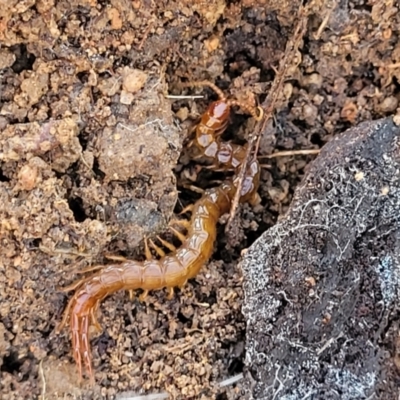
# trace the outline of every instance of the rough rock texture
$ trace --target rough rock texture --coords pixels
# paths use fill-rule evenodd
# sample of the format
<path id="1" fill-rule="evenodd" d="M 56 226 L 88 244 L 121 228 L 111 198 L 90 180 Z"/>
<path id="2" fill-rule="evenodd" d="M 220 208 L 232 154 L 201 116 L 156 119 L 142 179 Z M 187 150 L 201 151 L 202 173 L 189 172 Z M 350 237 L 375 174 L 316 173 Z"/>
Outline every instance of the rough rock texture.
<path id="1" fill-rule="evenodd" d="M 301 185 L 297 188 L 290 209 L 280 222 L 264 234 L 249 250 L 243 263 L 245 299 L 243 310 L 247 320 L 246 357 L 246 391 L 249 398 L 298 400 L 303 399 L 397 399 L 398 393 L 398 354 L 395 349 L 398 338 L 398 316 L 400 288 L 400 129 L 389 118 L 371 122 L 365 122 L 337 137 L 325 146 L 318 157 L 311 165 Z"/>

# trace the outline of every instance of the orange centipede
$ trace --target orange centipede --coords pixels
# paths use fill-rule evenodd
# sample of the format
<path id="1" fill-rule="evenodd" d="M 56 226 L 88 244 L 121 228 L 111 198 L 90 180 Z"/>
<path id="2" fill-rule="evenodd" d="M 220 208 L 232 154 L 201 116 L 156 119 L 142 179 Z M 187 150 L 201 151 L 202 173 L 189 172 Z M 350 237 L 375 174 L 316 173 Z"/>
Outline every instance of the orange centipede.
<path id="1" fill-rule="evenodd" d="M 229 170 L 236 170 L 242 163 L 246 156 L 247 147 L 229 142 L 221 141 L 220 139 L 221 135 L 226 129 L 229 121 L 230 111 L 233 106 L 238 106 L 251 115 L 258 121 L 263 117 L 263 110 L 259 107 L 255 108 L 236 100 L 227 99 L 223 92 L 215 85 L 208 81 L 200 81 L 181 84 L 182 87 L 193 86 L 200 87 L 207 86 L 213 89 L 219 97 L 219 99 L 211 103 L 202 116 L 199 123 L 196 127 L 195 134 L 195 139 L 191 142 L 199 151 L 198 157 L 204 157 L 212 161 L 212 169 Z"/>
<path id="2" fill-rule="evenodd" d="M 190 279 L 196 276 L 201 268 L 211 257 L 216 237 L 216 228 L 219 217 L 229 211 L 238 186 L 238 177 L 234 176 L 218 187 L 205 190 L 202 196 L 191 208 L 192 215 L 190 221 L 174 221 L 187 229 L 187 236 L 171 228 L 183 244 L 178 248 L 158 237 L 161 243 L 172 252 L 167 254 L 153 242 L 149 241 L 151 245 L 162 258 L 154 260 L 145 239 L 145 261 L 126 260 L 120 263 L 104 266 L 100 265 L 88 269 L 84 272 L 97 270 L 91 276 L 78 280 L 63 290 L 65 291 L 76 290 L 73 296 L 69 301 L 62 320 L 57 329 L 59 333 L 69 320 L 70 329 L 72 336 L 72 345 L 73 357 L 77 365 L 81 379 L 83 364 L 93 385 L 94 380 L 89 339 L 89 326 L 94 325 L 98 330 L 102 330 L 96 318 L 96 312 L 101 301 L 111 294 L 121 290 L 128 290 L 132 296 L 133 290 L 142 289 L 141 300 L 145 298 L 150 290 L 155 290 L 166 288 L 172 298 L 174 287 L 181 287 Z M 257 160 L 253 160 L 247 167 L 245 177 L 241 187 L 240 202 L 254 202 L 258 196 L 257 192 L 260 176 L 260 166 Z M 208 122 L 211 113 L 209 108 L 207 112 Z M 218 133 L 214 128 L 214 139 Z"/>

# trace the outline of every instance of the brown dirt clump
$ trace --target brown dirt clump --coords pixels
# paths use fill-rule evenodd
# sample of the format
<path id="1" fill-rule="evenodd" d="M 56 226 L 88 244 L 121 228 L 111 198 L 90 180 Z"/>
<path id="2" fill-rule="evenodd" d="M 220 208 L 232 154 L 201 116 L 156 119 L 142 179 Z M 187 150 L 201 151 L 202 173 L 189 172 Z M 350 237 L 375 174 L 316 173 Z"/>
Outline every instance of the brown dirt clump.
<path id="1" fill-rule="evenodd" d="M 106 299 L 100 307 L 103 333 L 92 333 L 93 358 L 97 387 L 79 383 L 67 330 L 56 336 L 54 330 L 70 295 L 57 290 L 74 281 L 80 268 L 105 261 L 106 253 L 133 257 L 143 236 L 161 232 L 172 213 L 178 197 L 184 204 L 194 199 L 183 188 L 185 176 L 198 174 L 187 160 L 178 161 L 189 127 L 214 96 L 204 89 L 205 99 L 174 101 L 165 97 L 167 93 L 180 94 L 179 81 L 208 79 L 222 88 L 228 95 L 251 104 L 264 101 L 292 35 L 301 1 L 227 1 L 63 0 L 0 0 L 0 392 L 3 399 L 60 398 L 114 398 L 124 392 L 167 392 L 171 398 L 217 399 L 242 399 L 240 382 L 221 388 L 218 383 L 243 371 L 245 323 L 240 310 L 243 298 L 241 273 L 237 263 L 241 253 L 289 207 L 295 187 L 301 180 L 311 156 L 289 156 L 266 159 L 259 193 L 263 202 L 254 208 L 244 204 L 226 236 L 222 228 L 213 260 L 169 302 L 163 292 L 152 293 L 144 303 L 129 300 L 123 292 Z M 276 151 L 318 148 L 344 130 L 363 121 L 396 113 L 399 106 L 400 14 L 395 0 L 370 2 L 351 0 L 347 2 L 313 1 L 304 38 L 282 88 L 273 117 L 262 136 L 259 155 L 266 156 Z M 234 114 L 226 136 L 242 143 L 254 129 L 254 121 L 239 111 Z M 206 179 L 222 178 L 211 174 Z M 185 94 L 197 92 L 185 89 Z"/>

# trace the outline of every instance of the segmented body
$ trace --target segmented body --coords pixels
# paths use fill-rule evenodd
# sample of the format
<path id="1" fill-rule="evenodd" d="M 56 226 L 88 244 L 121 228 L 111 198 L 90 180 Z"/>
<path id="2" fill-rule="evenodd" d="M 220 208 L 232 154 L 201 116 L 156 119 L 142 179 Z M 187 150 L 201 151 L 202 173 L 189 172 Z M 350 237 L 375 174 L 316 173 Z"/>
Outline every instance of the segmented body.
<path id="1" fill-rule="evenodd" d="M 95 267 L 90 270 L 99 270 L 90 276 L 77 281 L 64 290 L 76 290 L 66 308 L 63 319 L 59 326 L 58 331 L 69 321 L 72 338 L 73 355 L 81 377 L 83 363 L 90 378 L 94 384 L 89 337 L 89 326 L 93 325 L 100 330 L 95 314 L 100 302 L 106 297 L 120 290 L 144 289 L 143 297 L 151 290 L 167 288 L 172 296 L 174 286 L 181 287 L 190 279 L 196 276 L 201 268 L 211 257 L 216 237 L 216 228 L 219 217 L 229 211 L 238 186 L 238 175 L 216 188 L 207 189 L 202 196 L 194 205 L 187 235 L 178 249 L 174 249 L 169 255 L 163 255 L 160 260 L 150 258 L 145 261 L 126 260 L 121 263 Z M 223 98 L 210 105 L 197 128 L 195 144 L 205 156 L 215 161 L 214 165 L 225 170 L 234 169 L 236 172 L 246 156 L 246 147 L 220 141 L 220 136 L 228 124 L 230 104 Z M 256 198 L 260 175 L 260 168 L 256 159 L 248 165 L 241 189 L 240 202 L 251 201 Z"/>
<path id="2" fill-rule="evenodd" d="M 229 120 L 230 106 L 226 101 L 218 100 L 210 105 L 205 112 L 196 128 L 196 136 L 193 143 L 199 151 L 200 156 L 204 157 L 211 161 L 215 168 L 226 170 L 235 170 L 242 162 L 246 153 L 246 147 L 227 142 L 221 141 L 220 136 L 225 130 Z"/>
<path id="3" fill-rule="evenodd" d="M 243 108 L 258 121 L 262 116 L 262 111 L 259 109 L 258 113 L 252 108 L 233 100 L 226 100 L 224 96 L 220 94 L 223 97 L 212 103 L 210 105 L 202 116 L 200 121 L 196 128 L 195 140 L 192 142 L 199 151 L 199 155 L 204 157 L 211 161 L 214 169 L 227 170 L 236 170 L 242 163 L 246 156 L 247 145 L 239 145 L 229 142 L 221 141 L 221 135 L 226 130 L 229 120 L 230 110 L 233 105 L 237 105 Z M 207 84 L 215 89 L 214 85 Z M 218 89 L 217 93 L 221 93 Z"/>

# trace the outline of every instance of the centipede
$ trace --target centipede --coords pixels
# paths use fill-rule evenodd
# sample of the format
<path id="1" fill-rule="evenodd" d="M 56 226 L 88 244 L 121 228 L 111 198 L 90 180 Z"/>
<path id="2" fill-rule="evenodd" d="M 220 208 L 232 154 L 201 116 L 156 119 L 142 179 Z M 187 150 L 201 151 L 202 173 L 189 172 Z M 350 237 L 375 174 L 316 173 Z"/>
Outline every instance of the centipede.
<path id="1" fill-rule="evenodd" d="M 228 99 L 222 91 L 214 84 L 208 81 L 201 81 L 197 82 L 192 82 L 181 84 L 182 87 L 192 86 L 197 87 L 209 87 L 215 91 L 219 99 L 211 103 L 205 111 L 195 129 L 195 138 L 191 143 L 199 152 L 198 157 L 204 157 L 212 161 L 211 168 L 215 170 L 217 169 L 222 171 L 231 170 L 236 171 L 243 161 L 246 155 L 247 145 L 240 145 L 220 140 L 221 136 L 226 129 L 228 125 L 231 108 L 236 105 L 253 117 L 257 121 L 261 120 L 263 115 L 263 111 L 261 107 L 254 107 L 239 101 L 232 99 Z"/>
<path id="2" fill-rule="evenodd" d="M 168 289 L 168 299 L 173 297 L 175 287 L 181 287 L 198 274 L 202 266 L 211 258 L 217 233 L 217 222 L 222 215 L 228 212 L 238 189 L 238 178 L 237 173 L 217 187 L 206 189 L 199 200 L 185 210 L 192 212 L 190 220 L 176 220 L 172 223 L 185 226 L 186 234 L 170 226 L 182 244 L 177 248 L 157 235 L 159 242 L 170 251 L 167 255 L 162 248 L 151 240 L 145 239 L 145 261 L 130 260 L 91 267 L 84 272 L 94 271 L 90 276 L 78 280 L 62 290 L 75 292 L 66 306 L 62 320 L 56 329 L 59 334 L 68 322 L 71 335 L 73 357 L 78 369 L 80 379 L 83 379 L 83 368 L 90 379 L 91 385 L 95 383 L 89 334 L 89 328 L 92 324 L 99 332 L 103 329 L 95 316 L 101 302 L 107 297 L 118 291 L 125 290 L 133 297 L 133 291 L 140 289 L 144 292 L 138 298 L 143 301 L 150 290 Z M 221 91 L 219 103 L 208 108 L 199 125 L 197 140 L 201 144 L 203 135 L 209 135 L 217 145 L 219 149 L 213 157 L 219 157 L 224 148 L 219 138 L 222 130 L 226 128 L 228 117 L 227 111 L 234 103 L 228 103 Z M 257 160 L 252 160 L 246 167 L 245 177 L 240 188 L 240 202 L 253 202 L 258 196 L 257 192 L 260 179 L 260 166 Z M 227 169 L 237 167 L 235 162 L 243 162 L 242 154 L 238 144 L 233 148 L 235 156 L 228 159 L 217 159 L 215 163 Z M 149 248 L 149 243 L 160 257 L 154 258 Z"/>

